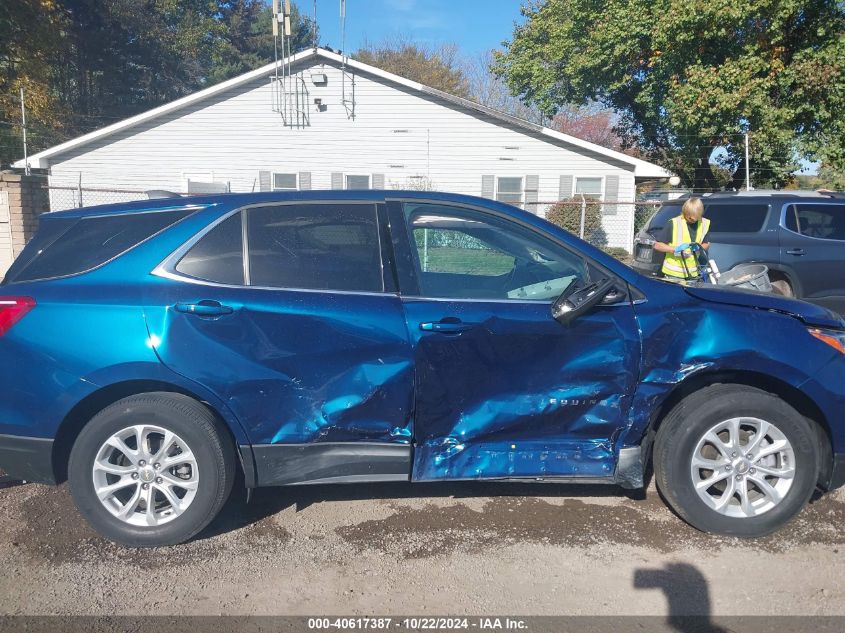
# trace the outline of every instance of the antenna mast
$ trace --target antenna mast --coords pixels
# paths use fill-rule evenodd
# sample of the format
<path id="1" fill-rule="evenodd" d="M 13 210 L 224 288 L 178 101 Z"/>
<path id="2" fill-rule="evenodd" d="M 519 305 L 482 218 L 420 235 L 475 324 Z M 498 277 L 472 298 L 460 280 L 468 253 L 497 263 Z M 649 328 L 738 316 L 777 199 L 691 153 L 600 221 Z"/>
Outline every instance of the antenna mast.
<path id="1" fill-rule="evenodd" d="M 291 23 L 292 8 L 290 0 L 272 0 L 274 48 L 275 62 L 273 81 L 273 109 L 281 114 L 285 124 L 292 127 L 304 125 L 308 125 L 307 100 L 307 89 L 300 87 L 305 84 L 301 77 L 294 77 L 292 68 L 293 42 Z M 279 57 L 279 45 L 281 41 L 281 61 Z"/>
<path id="2" fill-rule="evenodd" d="M 354 76 L 350 75 L 349 79 L 351 95 L 347 98 L 347 77 L 348 73 L 346 68 L 348 59 L 345 43 L 346 19 L 346 0 L 340 0 L 341 39 L 341 48 L 342 62 L 341 66 L 342 84 L 342 102 L 347 112 L 348 118 L 355 119 L 355 95 Z"/>
<path id="3" fill-rule="evenodd" d="M 313 0 L 313 11 L 312 34 L 312 47 L 316 53 L 318 45 L 317 40 L 317 0 Z"/>

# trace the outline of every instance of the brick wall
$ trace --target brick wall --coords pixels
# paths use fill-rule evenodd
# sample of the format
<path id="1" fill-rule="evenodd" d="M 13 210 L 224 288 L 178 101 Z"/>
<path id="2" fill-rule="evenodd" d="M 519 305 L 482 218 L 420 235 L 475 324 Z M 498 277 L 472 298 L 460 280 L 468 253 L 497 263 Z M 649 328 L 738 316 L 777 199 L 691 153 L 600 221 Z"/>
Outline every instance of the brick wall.
<path id="1" fill-rule="evenodd" d="M 47 191 L 44 187 L 46 180 L 43 175 L 33 175 L 29 176 L 8 171 L 0 172 L 0 190 L 8 193 L 9 216 L 13 257 L 17 257 L 25 245 L 34 234 L 38 225 L 38 216 L 43 212 L 49 210 L 49 201 Z M 1 276 L 6 271 L 0 271 Z"/>

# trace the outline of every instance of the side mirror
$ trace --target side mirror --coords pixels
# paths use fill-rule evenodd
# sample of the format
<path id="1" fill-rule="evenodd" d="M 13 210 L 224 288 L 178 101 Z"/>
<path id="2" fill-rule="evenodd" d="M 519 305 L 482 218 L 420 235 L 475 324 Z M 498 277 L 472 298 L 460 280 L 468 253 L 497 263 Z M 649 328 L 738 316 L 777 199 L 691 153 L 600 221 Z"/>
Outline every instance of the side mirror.
<path id="1" fill-rule="evenodd" d="M 611 291 L 615 290 L 615 283 L 606 278 L 594 283 L 584 286 L 573 284 L 563 292 L 559 298 L 552 304 L 551 311 L 552 317 L 560 323 L 565 325 L 570 323 L 580 316 L 586 313 L 594 306 L 603 300 Z"/>

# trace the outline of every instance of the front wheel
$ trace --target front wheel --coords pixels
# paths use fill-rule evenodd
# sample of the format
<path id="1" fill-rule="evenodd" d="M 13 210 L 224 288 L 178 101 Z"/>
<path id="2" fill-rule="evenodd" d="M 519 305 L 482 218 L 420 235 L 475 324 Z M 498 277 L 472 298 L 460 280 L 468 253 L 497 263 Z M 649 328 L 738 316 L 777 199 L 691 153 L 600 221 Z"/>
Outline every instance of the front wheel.
<path id="1" fill-rule="evenodd" d="M 232 443 L 211 412 L 199 402 L 179 394 L 161 392 L 136 395 L 118 401 L 97 414 L 82 430 L 71 451 L 68 473 L 71 492 L 81 514 L 104 536 L 119 543 L 136 547 L 171 545 L 188 540 L 206 526 L 218 513 L 230 492 L 234 476 L 234 457 Z"/>
<path id="2" fill-rule="evenodd" d="M 655 444 L 654 467 L 658 489 L 675 511 L 691 525 L 707 532 L 746 537 L 762 536 L 777 530 L 796 515 L 808 501 L 816 485 L 819 469 L 819 451 L 815 434 L 808 421 L 785 402 L 773 395 L 752 387 L 729 385 L 715 385 L 701 390 L 682 400 L 669 414 L 659 428 Z"/>

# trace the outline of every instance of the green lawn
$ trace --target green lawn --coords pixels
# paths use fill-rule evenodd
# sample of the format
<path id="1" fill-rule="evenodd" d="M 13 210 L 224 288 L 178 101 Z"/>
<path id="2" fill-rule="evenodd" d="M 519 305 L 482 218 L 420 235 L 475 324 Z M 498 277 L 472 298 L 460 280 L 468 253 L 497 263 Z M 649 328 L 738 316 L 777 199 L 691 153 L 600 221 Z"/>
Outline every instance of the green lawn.
<path id="1" fill-rule="evenodd" d="M 514 265 L 514 258 L 496 251 L 485 249 L 471 249 L 447 247 L 428 248 L 427 261 L 423 262 L 425 253 L 421 247 L 419 251 L 420 260 L 428 272 L 498 276 L 510 272 Z"/>

